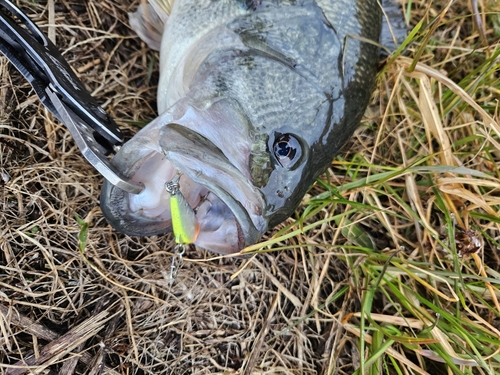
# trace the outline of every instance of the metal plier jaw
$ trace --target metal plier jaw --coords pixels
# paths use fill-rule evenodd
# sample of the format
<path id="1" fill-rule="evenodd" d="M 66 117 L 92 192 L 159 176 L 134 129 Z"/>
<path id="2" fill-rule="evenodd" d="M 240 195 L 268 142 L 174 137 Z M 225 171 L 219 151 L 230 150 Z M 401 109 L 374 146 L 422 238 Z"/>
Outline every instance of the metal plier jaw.
<path id="1" fill-rule="evenodd" d="M 116 124 L 85 88 L 57 48 L 24 13 L 8 0 L 0 0 L 0 50 L 14 66 L 29 82 L 45 107 L 68 128 L 83 156 L 111 183 L 121 189 L 133 194 L 138 194 L 143 190 L 144 186 L 123 176 L 110 162 L 106 156 L 124 142 L 122 133 Z"/>

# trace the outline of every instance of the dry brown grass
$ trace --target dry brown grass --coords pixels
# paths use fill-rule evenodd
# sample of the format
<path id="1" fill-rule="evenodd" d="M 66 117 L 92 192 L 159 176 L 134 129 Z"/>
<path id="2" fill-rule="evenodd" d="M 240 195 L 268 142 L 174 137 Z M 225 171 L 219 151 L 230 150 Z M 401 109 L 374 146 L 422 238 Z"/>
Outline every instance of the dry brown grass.
<path id="1" fill-rule="evenodd" d="M 488 49 L 474 26 L 466 0 L 460 0 L 447 9 L 436 29 L 427 26 L 449 3 L 413 1 L 410 24 L 424 23 L 406 57 L 399 57 L 380 74 L 378 87 L 363 125 L 330 170 L 310 192 L 296 216 L 269 233 L 268 242 L 255 247 L 256 255 L 245 259 L 221 257 L 190 247 L 174 283 L 168 279 L 174 244 L 170 235 L 142 238 L 125 236 L 112 230 L 103 219 L 97 202 L 102 179 L 82 158 L 68 133 L 41 105 L 30 87 L 2 57 L 0 64 L 0 373 L 121 374 L 277 374 L 347 374 L 358 373 L 482 374 L 499 372 L 500 315 L 498 282 L 499 192 L 500 129 L 498 122 L 499 77 L 488 58 L 498 53 L 499 6 L 493 1 L 482 1 L 479 10 L 490 12 L 483 20 Z M 56 42 L 85 84 L 131 137 L 141 124 L 154 117 L 158 56 L 136 38 L 127 25 L 126 13 L 135 9 L 138 1 L 117 0 L 85 1 L 62 0 L 55 3 L 20 1 L 23 8 Z M 479 254 L 457 257 L 458 251 L 469 248 L 476 236 L 482 242 Z M 89 228 L 84 241 L 85 231 L 74 215 L 81 217 Z M 407 71 L 417 53 L 419 63 L 411 73 Z M 463 322 L 463 333 L 453 321 Z M 293 236 L 279 237 L 297 231 Z"/>

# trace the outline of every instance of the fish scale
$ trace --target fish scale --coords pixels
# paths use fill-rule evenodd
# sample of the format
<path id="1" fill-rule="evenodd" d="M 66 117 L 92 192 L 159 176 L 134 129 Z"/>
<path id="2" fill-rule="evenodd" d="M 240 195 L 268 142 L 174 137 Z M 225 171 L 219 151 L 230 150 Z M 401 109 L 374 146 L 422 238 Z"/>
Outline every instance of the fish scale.
<path id="1" fill-rule="evenodd" d="M 374 67 L 373 60 L 377 59 L 374 53 L 377 49 L 368 43 L 360 43 L 356 36 L 373 40 L 373 35 L 380 34 L 382 25 L 381 21 L 381 10 L 377 0 L 350 1 L 315 0 L 319 7 L 322 9 L 325 16 L 334 27 L 340 40 L 346 43 L 343 52 L 344 66 L 355 66 L 356 79 L 361 81 L 367 77 L 372 77 Z M 351 77 L 347 70 L 344 78 L 348 81 Z M 335 25 L 343 25 L 340 27 Z"/>
<path id="2" fill-rule="evenodd" d="M 252 13 L 240 16 L 227 26 L 239 35 L 249 49 L 273 56 L 281 62 L 293 66 L 293 70 L 319 86 L 326 92 L 330 92 L 333 78 L 338 75 L 338 62 L 334 58 L 339 55 L 341 45 L 335 33 L 327 30 L 332 27 L 312 0 L 300 8 L 291 6 L 285 12 L 282 6 L 262 14 Z M 308 35 L 307 40 L 302 39 L 300 35 Z"/>
<path id="3" fill-rule="evenodd" d="M 275 75 L 264 73 L 266 77 L 260 77 L 252 70 L 238 63 L 239 59 L 232 60 L 218 66 L 217 70 L 212 72 L 212 76 L 207 78 L 204 87 L 198 87 L 195 96 L 196 100 L 202 100 L 213 93 L 214 88 L 217 84 L 218 76 L 221 71 L 231 71 L 225 77 L 227 92 L 221 94 L 226 94 L 238 100 L 245 110 L 256 132 L 264 131 L 271 124 L 276 131 L 282 127 L 291 127 L 296 126 L 297 119 L 295 111 L 300 111 L 303 115 L 299 117 L 305 125 L 312 122 L 312 118 L 316 112 L 317 103 L 325 103 L 326 98 L 323 92 L 318 90 L 302 77 L 276 61 L 257 57 L 266 71 L 274 71 Z M 299 93 L 307 88 L 314 94 L 302 97 Z M 301 129 L 301 134 L 306 135 L 308 131 L 307 127 Z M 287 80 L 287 86 L 281 85 L 282 80 Z M 306 116 L 304 109 L 309 110 Z M 290 100 L 294 103 L 292 107 Z"/>

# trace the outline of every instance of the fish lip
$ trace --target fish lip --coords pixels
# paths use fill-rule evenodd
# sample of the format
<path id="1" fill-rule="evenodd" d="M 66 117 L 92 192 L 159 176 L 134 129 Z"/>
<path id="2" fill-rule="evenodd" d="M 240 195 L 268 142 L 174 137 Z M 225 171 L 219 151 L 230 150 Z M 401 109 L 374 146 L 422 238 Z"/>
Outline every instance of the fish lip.
<path id="1" fill-rule="evenodd" d="M 226 155 L 206 137 L 186 126 L 174 122 L 166 125 L 160 130 L 159 143 L 160 147 L 165 156 L 180 172 L 185 174 L 195 182 L 205 187 L 225 203 L 232 212 L 236 220 L 239 242 L 238 246 L 239 250 L 257 242 L 266 230 L 267 226 L 262 214 L 264 203 L 261 193 L 253 185 L 230 161 Z"/>
<path id="2" fill-rule="evenodd" d="M 114 185 L 105 179 L 101 190 L 100 199 L 100 205 L 103 215 L 111 226 L 119 232 L 134 236 L 148 236 L 159 235 L 171 231 L 171 220 L 166 221 L 162 219 L 153 218 L 144 216 L 138 217 L 129 208 L 129 200 L 130 194 Z"/>

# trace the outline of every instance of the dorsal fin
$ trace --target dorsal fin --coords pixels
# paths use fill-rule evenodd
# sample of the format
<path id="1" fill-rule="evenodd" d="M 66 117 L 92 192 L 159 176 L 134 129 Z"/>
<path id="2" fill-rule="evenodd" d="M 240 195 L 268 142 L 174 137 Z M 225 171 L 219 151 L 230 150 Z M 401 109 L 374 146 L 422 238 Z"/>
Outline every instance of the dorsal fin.
<path id="1" fill-rule="evenodd" d="M 138 35 L 151 49 L 160 50 L 162 35 L 173 5 L 174 0 L 149 0 L 148 4 L 142 2 L 135 13 L 129 13 L 129 22 L 132 28 Z"/>

